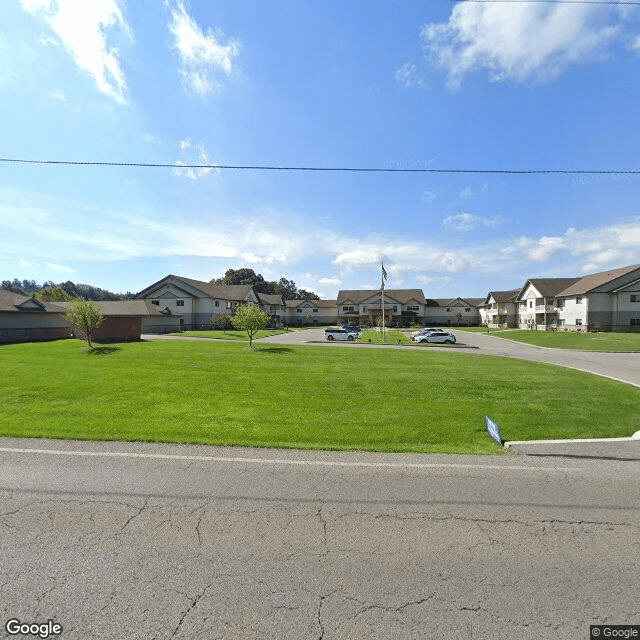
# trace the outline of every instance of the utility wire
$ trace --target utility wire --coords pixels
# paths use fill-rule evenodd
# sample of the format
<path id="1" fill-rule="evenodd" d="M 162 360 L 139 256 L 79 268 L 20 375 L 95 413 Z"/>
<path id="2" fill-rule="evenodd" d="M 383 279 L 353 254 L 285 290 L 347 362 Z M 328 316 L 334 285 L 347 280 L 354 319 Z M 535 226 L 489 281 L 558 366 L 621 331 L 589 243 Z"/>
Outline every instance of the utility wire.
<path id="1" fill-rule="evenodd" d="M 507 169 L 423 168 L 347 167 L 293 166 L 241 165 L 205 164 L 176 164 L 132 162 L 110 162 L 24 159 L 0 157 L 0 162 L 5 163 L 42 165 L 71 166 L 124 167 L 187 169 L 243 170 L 262 171 L 334 172 L 357 173 L 380 173 L 465 174 L 503 174 L 526 175 L 553 174 L 576 175 L 640 175 L 640 169 Z"/>

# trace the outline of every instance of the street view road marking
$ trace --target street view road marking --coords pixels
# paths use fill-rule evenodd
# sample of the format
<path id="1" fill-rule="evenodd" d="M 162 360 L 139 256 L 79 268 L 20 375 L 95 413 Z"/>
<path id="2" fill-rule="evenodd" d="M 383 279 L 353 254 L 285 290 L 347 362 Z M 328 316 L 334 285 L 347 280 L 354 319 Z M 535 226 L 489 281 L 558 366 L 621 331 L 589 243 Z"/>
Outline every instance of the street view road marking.
<path id="1" fill-rule="evenodd" d="M 469 469 L 499 471 L 505 470 L 516 471 L 535 471 L 542 472 L 555 471 L 560 472 L 579 471 L 579 468 L 565 467 L 540 467 L 451 463 L 413 463 L 373 462 L 359 461 L 355 462 L 337 461 L 256 458 L 212 456 L 119 452 L 100 452 L 48 449 L 12 448 L 0 447 L 0 452 L 72 456 L 83 457 L 99 457 L 178 460 L 229 463 L 285 465 L 312 466 L 345 467 L 416 469 L 432 469 L 436 468 L 451 469 Z"/>

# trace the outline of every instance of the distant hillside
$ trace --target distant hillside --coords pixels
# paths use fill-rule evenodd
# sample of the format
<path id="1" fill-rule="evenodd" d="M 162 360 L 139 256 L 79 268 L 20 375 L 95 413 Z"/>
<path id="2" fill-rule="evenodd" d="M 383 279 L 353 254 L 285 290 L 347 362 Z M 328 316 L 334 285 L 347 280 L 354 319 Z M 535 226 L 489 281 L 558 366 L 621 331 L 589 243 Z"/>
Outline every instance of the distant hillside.
<path id="1" fill-rule="evenodd" d="M 136 295 L 130 292 L 122 293 L 114 293 L 101 288 L 86 284 L 78 284 L 68 281 L 60 283 L 56 283 L 49 281 L 39 284 L 34 280 L 19 280 L 16 278 L 12 280 L 3 280 L 0 286 L 0 288 L 16 293 L 24 295 L 31 296 L 44 290 L 59 288 L 72 297 L 78 297 L 90 300 L 104 300 L 113 301 L 131 299 Z"/>

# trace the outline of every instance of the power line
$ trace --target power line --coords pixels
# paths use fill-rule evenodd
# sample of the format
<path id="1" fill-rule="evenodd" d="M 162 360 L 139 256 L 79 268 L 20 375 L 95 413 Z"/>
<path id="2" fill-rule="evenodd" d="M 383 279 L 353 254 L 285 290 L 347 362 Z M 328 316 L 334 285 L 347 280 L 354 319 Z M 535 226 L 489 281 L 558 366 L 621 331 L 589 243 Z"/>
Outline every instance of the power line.
<path id="1" fill-rule="evenodd" d="M 133 162 L 110 162 L 24 159 L 2 157 L 0 162 L 6 163 L 58 166 L 130 167 L 153 168 L 227 170 L 272 171 L 323 172 L 367 173 L 410 173 L 433 174 L 501 174 L 524 175 L 556 174 L 573 175 L 640 175 L 640 169 L 532 169 L 430 168 L 374 167 L 337 167 L 303 166 L 236 165 L 210 164 L 177 164 Z"/>

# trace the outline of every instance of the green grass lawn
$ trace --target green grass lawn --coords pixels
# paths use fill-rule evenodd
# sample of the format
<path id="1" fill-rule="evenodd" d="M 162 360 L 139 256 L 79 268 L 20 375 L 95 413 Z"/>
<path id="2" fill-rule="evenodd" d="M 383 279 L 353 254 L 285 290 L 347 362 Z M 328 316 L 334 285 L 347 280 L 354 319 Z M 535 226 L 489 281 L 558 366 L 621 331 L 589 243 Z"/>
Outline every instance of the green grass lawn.
<path id="1" fill-rule="evenodd" d="M 385 344 L 413 344 L 411 340 L 405 335 L 404 331 L 396 329 L 387 329 L 385 332 Z M 376 344 L 382 344 L 382 332 L 370 329 L 366 329 L 358 340 L 361 342 Z"/>
<path id="2" fill-rule="evenodd" d="M 194 337 L 211 338 L 223 340 L 244 341 L 248 341 L 249 339 L 246 331 L 229 329 L 230 330 L 213 330 L 189 331 L 169 334 L 176 336 L 187 336 Z M 285 333 L 284 329 L 267 329 L 258 331 L 254 336 L 253 340 L 280 334 Z"/>
<path id="3" fill-rule="evenodd" d="M 560 331 L 512 330 L 491 329 L 490 335 L 517 341 L 532 345 L 562 349 L 610 352 L 640 352 L 640 333 L 586 332 Z"/>
<path id="4" fill-rule="evenodd" d="M 350 349 L 329 347 L 263 345 L 251 352 L 244 344 L 222 342 L 154 341 L 105 346 L 89 353 L 78 340 L 0 346 L 0 436 L 194 443 L 326 449 L 496 454 L 500 449 L 486 434 L 483 417 L 487 414 L 502 427 L 504 439 L 627 436 L 640 429 L 640 389 L 598 377 L 549 365 L 499 358 L 409 350 Z"/>

